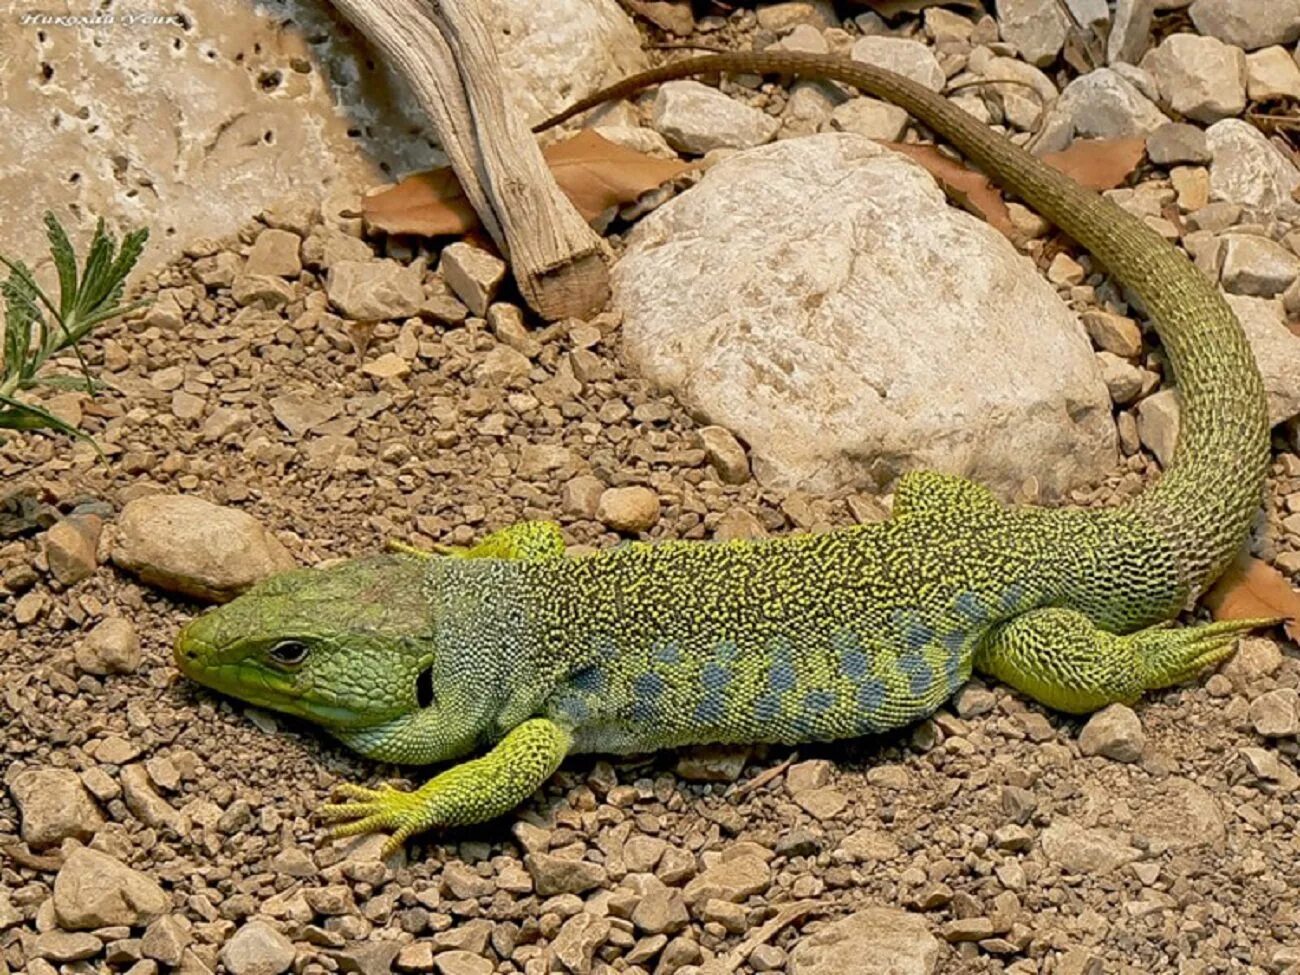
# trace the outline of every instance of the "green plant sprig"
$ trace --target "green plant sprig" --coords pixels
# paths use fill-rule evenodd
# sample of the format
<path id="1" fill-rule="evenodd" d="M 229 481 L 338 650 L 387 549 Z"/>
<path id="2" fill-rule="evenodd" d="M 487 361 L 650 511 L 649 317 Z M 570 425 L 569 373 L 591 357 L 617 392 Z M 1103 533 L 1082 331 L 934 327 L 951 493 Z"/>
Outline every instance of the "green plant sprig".
<path id="1" fill-rule="evenodd" d="M 25 430 L 51 428 L 94 443 L 87 433 L 38 405 L 19 398 L 20 392 L 38 387 L 78 390 L 92 395 L 100 388 L 77 344 L 98 325 L 145 305 L 143 300 L 120 305 L 126 279 L 139 258 L 149 232 L 143 228 L 125 235 L 120 248 L 106 231 L 103 219 L 99 219 L 82 271 L 78 271 L 76 256 L 66 232 L 51 211 L 44 214 L 44 221 L 59 282 L 59 299 L 57 304 L 44 292 L 24 262 L 0 255 L 0 262 L 12 273 L 0 286 L 5 303 L 5 322 L 3 338 L 3 365 L 0 369 L 0 428 Z M 82 375 L 41 375 L 48 359 L 70 348 L 77 356 Z"/>

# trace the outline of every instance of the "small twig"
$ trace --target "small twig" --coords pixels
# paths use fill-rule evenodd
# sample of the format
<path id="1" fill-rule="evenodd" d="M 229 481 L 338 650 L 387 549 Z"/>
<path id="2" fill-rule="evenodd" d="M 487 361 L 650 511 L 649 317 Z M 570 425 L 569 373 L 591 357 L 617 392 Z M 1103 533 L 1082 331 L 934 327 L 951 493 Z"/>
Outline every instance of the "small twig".
<path id="1" fill-rule="evenodd" d="M 787 759 L 775 766 L 766 770 L 747 782 L 735 787 L 728 794 L 728 798 L 741 798 L 762 787 L 784 774 L 799 757 L 797 752 L 793 752 Z"/>
<path id="2" fill-rule="evenodd" d="M 739 969 L 745 963 L 755 948 L 768 942 L 787 926 L 811 914 L 825 912 L 833 906 L 830 902 L 805 900 L 790 904 L 779 910 L 777 914 L 749 936 L 738 946 L 707 969 L 708 975 L 730 975 Z"/>

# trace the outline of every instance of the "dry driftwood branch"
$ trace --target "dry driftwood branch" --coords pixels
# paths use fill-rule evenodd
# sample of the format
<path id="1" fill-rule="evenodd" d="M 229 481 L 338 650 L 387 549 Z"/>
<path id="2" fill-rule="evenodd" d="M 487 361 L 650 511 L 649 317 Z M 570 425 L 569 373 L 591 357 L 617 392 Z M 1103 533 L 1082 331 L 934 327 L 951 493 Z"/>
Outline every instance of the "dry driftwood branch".
<path id="1" fill-rule="evenodd" d="M 423 110 L 427 113 L 471 204 L 511 267 L 525 301 L 544 318 L 586 317 L 602 308 L 608 296 L 608 274 L 600 240 L 557 187 L 524 120 L 509 105 L 502 90 L 500 69 L 483 14 L 487 0 L 332 0 L 336 6 L 407 80 Z"/>

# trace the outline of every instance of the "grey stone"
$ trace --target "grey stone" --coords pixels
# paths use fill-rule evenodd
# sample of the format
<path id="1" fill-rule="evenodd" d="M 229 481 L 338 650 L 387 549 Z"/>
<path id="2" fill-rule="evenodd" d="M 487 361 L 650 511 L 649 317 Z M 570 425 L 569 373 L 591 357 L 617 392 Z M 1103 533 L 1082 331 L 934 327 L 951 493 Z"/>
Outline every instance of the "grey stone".
<path id="1" fill-rule="evenodd" d="M 660 86 L 653 102 L 652 125 L 675 149 L 692 154 L 703 154 L 715 149 L 752 147 L 769 141 L 780 127 L 780 121 L 763 112 L 733 99 L 714 88 L 692 80 L 677 80 Z"/>
<path id="2" fill-rule="evenodd" d="M 1199 165 L 1209 163 L 1212 159 L 1205 132 L 1199 127 L 1183 123 L 1167 122 L 1151 132 L 1147 139 L 1147 153 L 1153 163 L 1163 166 L 1186 164 Z"/>
<path id="3" fill-rule="evenodd" d="M 139 638 L 133 623 L 122 617 L 109 617 L 96 624 L 79 644 L 75 652 L 75 659 L 79 668 L 88 673 L 99 675 L 134 672 L 141 664 L 141 651 Z"/>
<path id="4" fill-rule="evenodd" d="M 890 70 L 909 78 L 933 91 L 941 91 L 945 82 L 945 74 L 931 50 L 923 42 L 905 38 L 877 36 L 867 36 L 856 40 L 849 54 L 852 59 Z"/>
<path id="5" fill-rule="evenodd" d="M 1266 101 L 1284 98 L 1291 99 L 1300 99 L 1300 68 L 1291 54 L 1282 47 L 1272 46 L 1247 55 L 1247 96 L 1252 101 Z"/>
<path id="6" fill-rule="evenodd" d="M 1211 195 L 1213 200 L 1225 201 L 1261 211 L 1270 212 L 1294 206 L 1291 194 L 1300 183 L 1300 171 L 1255 127 L 1242 119 L 1225 119 L 1206 129 L 1207 141 L 1213 157 L 1210 169 Z"/>
<path id="7" fill-rule="evenodd" d="M 835 107 L 828 120 L 823 126 L 823 131 L 838 131 L 854 133 L 879 141 L 891 142 L 900 140 L 907 129 L 910 117 L 905 110 L 883 101 L 863 96 L 853 98 Z"/>
<path id="8" fill-rule="evenodd" d="M 1100 755 L 1120 762 L 1131 763 L 1140 760 L 1145 743 L 1145 734 L 1140 720 L 1132 709 L 1122 704 L 1112 704 L 1092 715 L 1081 730 L 1079 744 L 1081 752 L 1086 756 Z"/>
<path id="9" fill-rule="evenodd" d="M 1252 234 L 1231 234 L 1225 236 L 1221 272 L 1221 282 L 1227 291 L 1237 294 L 1266 298 L 1282 294 L 1300 275 L 1300 259 L 1289 249 L 1264 237 Z"/>
<path id="10" fill-rule="evenodd" d="M 1263 377 L 1270 425 L 1275 425 L 1300 413 L 1300 339 L 1287 326 L 1285 313 L 1281 301 L 1229 295 L 1228 302 L 1241 322 Z"/>
<path id="11" fill-rule="evenodd" d="M 996 231 L 947 205 L 930 175 L 858 135 L 822 134 L 739 153 L 712 167 L 698 186 L 643 219 L 612 276 L 616 306 L 623 310 L 624 355 L 643 376 L 669 390 L 703 421 L 725 427 L 747 442 L 754 475 L 763 485 L 829 492 L 849 486 L 882 494 L 904 470 L 925 466 L 973 477 L 1010 496 L 1033 474 L 1048 499 L 1105 475 L 1115 464 L 1115 434 L 1108 396 L 1082 327 L 1057 296 Z"/>
<path id="12" fill-rule="evenodd" d="M 1167 388 L 1148 396 L 1138 404 L 1138 430 L 1142 443 L 1155 455 L 1161 466 L 1167 468 L 1172 460 L 1178 436 L 1180 411 L 1175 389 Z"/>
<path id="13" fill-rule="evenodd" d="M 1196 0 L 1190 5 L 1189 12 L 1198 31 L 1246 50 L 1252 50 L 1270 45 L 1290 43 L 1300 38 L 1300 0 Z"/>
<path id="14" fill-rule="evenodd" d="M 1117 0 L 1115 13 L 1107 43 L 1107 59 L 1110 64 L 1125 63 L 1137 63 L 1148 48 L 1156 0 Z"/>
<path id="15" fill-rule="evenodd" d="M 1002 38 L 1016 47 L 1026 61 L 1039 66 L 1044 66 L 1053 62 L 1063 47 L 1069 25 L 1069 21 L 1055 0 L 996 0 L 996 11 Z"/>
<path id="16" fill-rule="evenodd" d="M 1200 37 L 1190 34 L 1173 34 L 1142 58 L 1141 66 L 1156 78 L 1161 95 L 1173 110 L 1186 117 L 1209 123 L 1242 113 L 1246 104 L 1246 61 L 1242 51 L 1210 37 Z"/>
<path id="17" fill-rule="evenodd" d="M 604 867 L 590 861 L 564 857 L 542 852 L 536 852 L 525 855 L 525 865 L 532 876 L 538 894 L 545 896 L 568 893 L 579 894 L 603 884 L 607 875 Z"/>
<path id="18" fill-rule="evenodd" d="M 1293 736 L 1300 732 L 1300 697 L 1293 688 L 1280 688 L 1262 694 L 1251 702 L 1248 714 L 1249 719 L 1256 732 L 1265 737 L 1276 738 Z"/>

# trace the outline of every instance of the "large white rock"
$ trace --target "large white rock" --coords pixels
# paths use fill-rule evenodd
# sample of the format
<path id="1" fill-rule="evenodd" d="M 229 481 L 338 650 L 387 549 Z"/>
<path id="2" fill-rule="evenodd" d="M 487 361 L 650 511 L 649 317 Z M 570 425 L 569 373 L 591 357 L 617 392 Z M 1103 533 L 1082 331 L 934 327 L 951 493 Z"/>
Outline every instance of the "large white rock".
<path id="1" fill-rule="evenodd" d="M 1156 104 L 1148 98 L 1131 82 L 1112 68 L 1099 68 L 1075 79 L 1067 85 L 1043 122 L 1043 134 L 1038 141 L 1036 150 L 1047 152 L 1064 150 L 1075 137 L 1113 139 L 1148 135 L 1169 121 Z"/>
<path id="2" fill-rule="evenodd" d="M 625 354 L 642 373 L 671 391 L 697 415 L 734 432 L 750 445 L 755 475 L 766 484 L 824 492 L 850 485 L 884 490 L 905 470 L 925 466 L 975 477 L 1009 496 L 1032 474 L 1049 498 L 1095 480 L 1113 468 L 1116 447 L 1108 393 L 1081 325 L 1029 262 L 988 225 L 946 204 L 943 194 L 923 169 L 858 135 L 823 134 L 741 152 L 712 167 L 700 184 L 642 221 L 614 273 L 615 301 L 623 311 Z"/>
<path id="3" fill-rule="evenodd" d="M 1211 37 L 1200 37 L 1190 34 L 1173 34 L 1142 58 L 1141 66 L 1155 77 L 1161 95 L 1175 112 L 1200 122 L 1209 123 L 1241 113 L 1246 105 L 1246 60 L 1242 50 Z"/>
<path id="4" fill-rule="evenodd" d="M 1300 170 L 1268 141 L 1260 131 L 1248 122 L 1238 119 L 1225 119 L 1206 129 L 1207 144 L 1212 155 L 1210 171 L 1211 199 L 1230 202 L 1262 211 L 1287 210 L 1293 208 L 1292 193 L 1300 183 Z"/>

